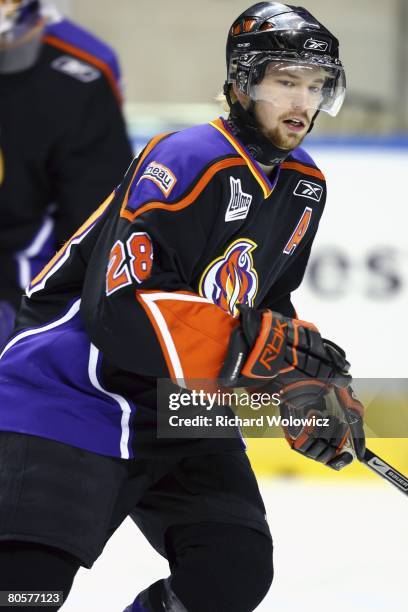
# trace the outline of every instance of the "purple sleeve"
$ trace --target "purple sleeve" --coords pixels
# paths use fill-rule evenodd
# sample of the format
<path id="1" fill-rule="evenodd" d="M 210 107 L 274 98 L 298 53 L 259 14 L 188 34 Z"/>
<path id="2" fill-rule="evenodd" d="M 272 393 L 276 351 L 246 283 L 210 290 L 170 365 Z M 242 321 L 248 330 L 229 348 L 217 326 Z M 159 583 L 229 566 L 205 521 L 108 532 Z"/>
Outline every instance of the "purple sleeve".
<path id="1" fill-rule="evenodd" d="M 4 301 L 0 301 L 0 354 L 12 332 L 14 325 L 15 316 L 15 312 L 11 305 Z"/>

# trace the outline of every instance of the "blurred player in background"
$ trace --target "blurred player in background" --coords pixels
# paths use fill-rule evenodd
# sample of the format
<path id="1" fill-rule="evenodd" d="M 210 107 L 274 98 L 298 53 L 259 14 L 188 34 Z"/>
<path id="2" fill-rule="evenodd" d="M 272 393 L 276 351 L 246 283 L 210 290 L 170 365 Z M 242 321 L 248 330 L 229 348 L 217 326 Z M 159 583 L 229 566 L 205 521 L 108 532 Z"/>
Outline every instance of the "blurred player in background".
<path id="1" fill-rule="evenodd" d="M 19 306 L 24 289 L 45 263 L 120 181 L 132 157 L 121 111 L 120 73 L 116 56 L 110 48 L 91 34 L 59 15 L 56 9 L 50 5 L 44 6 L 37 0 L 0 0 L 0 347 L 2 347 L 13 326 L 15 311 Z"/>
<path id="2" fill-rule="evenodd" d="M 292 448 L 337 470 L 364 452 L 361 405 L 352 398 L 344 351 L 322 337 L 313 325 L 297 320 L 290 294 L 301 282 L 327 194 L 324 176 L 300 145 L 320 110 L 336 115 L 344 99 L 345 81 L 336 38 L 306 10 L 266 1 L 252 6 L 235 21 L 228 36 L 226 96 L 230 107 L 229 118 L 153 138 L 130 167 L 122 183 L 32 281 L 17 318 L 16 336 L 5 347 L 0 363 L 0 590 L 58 590 L 67 596 L 79 566 L 91 567 L 118 526 L 129 513 L 154 548 L 169 561 L 171 576 L 148 587 L 128 607 L 126 612 L 250 612 L 259 605 L 273 581 L 272 542 L 260 493 L 240 436 L 229 438 L 157 438 L 157 378 L 168 378 L 187 387 L 190 380 L 223 378 L 226 385 L 277 384 L 283 399 L 282 412 L 327 417 L 329 427 L 317 424 L 285 430 Z"/>

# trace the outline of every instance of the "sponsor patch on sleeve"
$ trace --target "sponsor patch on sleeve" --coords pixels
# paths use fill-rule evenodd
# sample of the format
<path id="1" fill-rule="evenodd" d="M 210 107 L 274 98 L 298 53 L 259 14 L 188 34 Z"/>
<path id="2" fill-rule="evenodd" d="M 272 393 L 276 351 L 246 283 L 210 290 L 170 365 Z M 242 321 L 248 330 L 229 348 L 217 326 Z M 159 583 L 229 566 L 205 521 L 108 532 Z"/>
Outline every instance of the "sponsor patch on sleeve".
<path id="1" fill-rule="evenodd" d="M 146 168 L 143 173 L 138 182 L 138 185 L 143 179 L 149 180 L 156 184 L 164 194 L 167 199 L 169 196 L 177 181 L 175 176 L 170 169 L 162 164 L 155 161 L 152 161 Z"/>
<path id="2" fill-rule="evenodd" d="M 68 75 L 84 83 L 89 83 L 96 80 L 101 77 L 101 72 L 89 64 L 67 55 L 63 55 L 54 60 L 51 65 L 53 69 Z"/>

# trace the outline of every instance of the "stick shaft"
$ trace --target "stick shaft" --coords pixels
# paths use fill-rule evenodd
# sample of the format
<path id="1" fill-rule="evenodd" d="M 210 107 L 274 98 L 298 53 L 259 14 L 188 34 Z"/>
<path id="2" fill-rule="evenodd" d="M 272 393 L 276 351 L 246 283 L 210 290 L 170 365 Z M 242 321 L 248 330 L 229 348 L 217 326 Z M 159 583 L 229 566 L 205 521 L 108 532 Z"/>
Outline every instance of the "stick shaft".
<path id="1" fill-rule="evenodd" d="M 408 478 L 406 477 L 370 450 L 366 449 L 364 457 L 362 461 L 364 464 L 377 474 L 392 484 L 407 496 L 408 494 Z"/>

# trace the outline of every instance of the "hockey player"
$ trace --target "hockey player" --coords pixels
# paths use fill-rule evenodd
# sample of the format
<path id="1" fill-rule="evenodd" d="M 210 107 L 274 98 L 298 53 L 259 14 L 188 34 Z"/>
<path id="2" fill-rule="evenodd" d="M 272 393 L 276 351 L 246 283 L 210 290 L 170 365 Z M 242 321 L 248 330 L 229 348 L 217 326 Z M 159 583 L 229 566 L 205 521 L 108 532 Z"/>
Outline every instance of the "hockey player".
<path id="1" fill-rule="evenodd" d="M 113 186 L 119 182 L 131 160 L 132 154 L 121 112 L 120 74 L 116 56 L 109 47 L 78 26 L 60 16 L 52 5 L 42 6 L 38 0 L 0 0 L 0 348 L 12 329 L 15 314 L 26 286 L 48 260 L 110 192 Z"/>
<path id="2" fill-rule="evenodd" d="M 305 9 L 261 1 L 236 19 L 228 36 L 226 97 L 230 105 L 230 117 L 175 133 L 155 137 L 131 165 L 122 183 L 76 232 L 30 284 L 18 315 L 16 332 L 3 351 L 0 363 L 0 586 L 3 591 L 29 589 L 68 592 L 80 565 L 90 568 L 119 524 L 129 513 L 154 548 L 169 560 L 171 576 L 148 587 L 129 606 L 126 612 L 249 612 L 259 606 L 272 581 L 272 543 L 259 490 L 239 436 L 225 439 L 157 438 L 156 379 L 168 378 L 188 387 L 190 380 L 223 378 L 226 384 L 277 384 L 284 399 L 284 410 L 327 415 L 331 427 L 312 426 L 285 431 L 294 450 L 339 470 L 364 451 L 361 406 L 350 394 L 347 362 L 341 348 L 323 339 L 313 325 L 297 320 L 290 294 L 301 282 L 326 198 L 325 178 L 308 154 L 299 146 L 320 111 L 336 115 L 344 99 L 345 81 L 336 38 Z"/>

